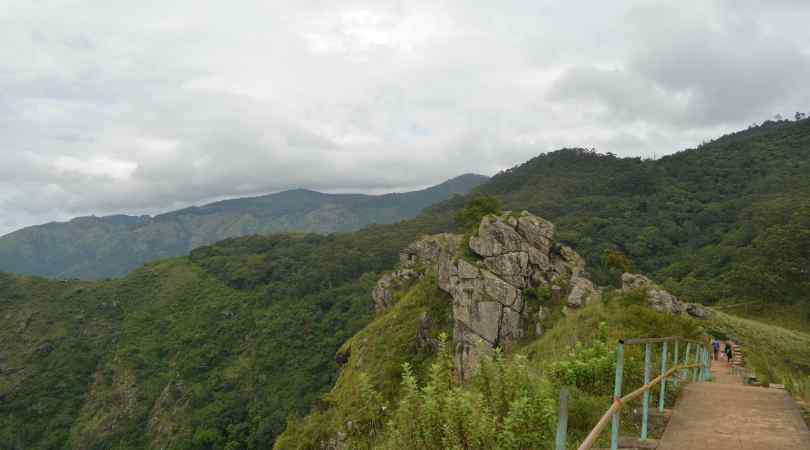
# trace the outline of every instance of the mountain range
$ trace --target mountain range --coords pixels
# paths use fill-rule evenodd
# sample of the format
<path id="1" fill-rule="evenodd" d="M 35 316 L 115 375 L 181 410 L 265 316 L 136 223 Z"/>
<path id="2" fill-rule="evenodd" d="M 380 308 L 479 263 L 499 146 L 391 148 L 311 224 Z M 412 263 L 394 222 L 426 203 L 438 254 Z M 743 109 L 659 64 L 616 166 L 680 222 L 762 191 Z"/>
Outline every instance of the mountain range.
<path id="1" fill-rule="evenodd" d="M 117 215 L 102 217 L 80 217 L 64 223 L 53 223 L 25 228 L 0 237 L 0 271 L 60 278 L 96 279 L 123 276 L 148 261 L 187 254 L 193 249 L 231 237 L 282 232 L 311 232 L 324 234 L 357 230 L 371 224 L 388 224 L 414 217 L 425 207 L 459 194 L 464 194 L 489 179 L 483 175 L 465 174 L 424 190 L 380 195 L 348 194 L 330 194 L 301 189 L 290 190 L 257 197 L 232 199 L 153 216 L 137 216 Z"/>
<path id="2" fill-rule="evenodd" d="M 507 222 L 524 210 L 554 223 L 554 255 L 569 247 L 583 257 L 571 259 L 603 293 L 604 303 L 565 319 L 551 289 L 525 289 L 521 300 L 547 305 L 555 322 L 544 338 L 525 334 L 516 345 L 524 351 L 518 365 L 531 366 L 531 373 L 569 373 L 568 368 L 598 374 L 587 382 L 573 374 L 571 426 L 578 430 L 611 401 L 609 379 L 615 338 L 707 331 L 734 337 L 763 349 L 761 360 L 751 360 L 759 375 L 790 386 L 810 386 L 810 337 L 801 331 L 810 329 L 810 278 L 810 120 L 768 122 L 659 159 L 623 158 L 577 147 L 542 154 L 496 175 L 467 194 L 452 197 L 428 207 L 412 219 L 335 234 L 285 233 L 232 237 L 172 258 L 149 262 L 121 278 L 95 281 L 59 280 L 0 273 L 0 449 L 216 449 L 337 448 L 336 435 L 367 442 L 369 436 L 400 416 L 380 416 L 378 411 L 392 411 L 408 393 L 423 392 L 402 367 L 407 362 L 414 377 L 448 379 L 440 344 L 453 306 L 429 273 L 391 298 L 392 308 L 376 314 L 372 294 L 383 273 L 397 269 L 401 251 L 422 235 L 455 232 L 467 243 L 476 235 L 459 220 L 478 204 L 499 205 Z M 621 290 L 622 272 L 640 272 L 685 302 L 708 305 L 759 302 L 757 320 L 778 320 L 792 331 L 750 323 L 676 320 L 640 306 L 639 296 Z M 534 398 L 551 405 L 549 379 L 524 378 L 520 367 L 496 366 L 510 379 L 473 385 L 511 394 L 499 400 L 505 411 L 526 399 L 525 415 L 511 419 L 547 420 L 554 412 L 530 409 Z M 489 398 L 456 385 L 440 398 L 464 407 Z M 483 402 L 471 410 L 457 409 L 459 421 L 489 408 Z M 462 250 L 451 259 L 455 265 L 472 257 Z M 409 418 L 388 429 L 394 433 L 413 422 Z M 490 419 L 480 422 L 482 433 L 492 433 Z M 556 287 L 566 293 L 571 280 L 562 280 Z M 603 334 L 603 322 L 614 334 Z"/>

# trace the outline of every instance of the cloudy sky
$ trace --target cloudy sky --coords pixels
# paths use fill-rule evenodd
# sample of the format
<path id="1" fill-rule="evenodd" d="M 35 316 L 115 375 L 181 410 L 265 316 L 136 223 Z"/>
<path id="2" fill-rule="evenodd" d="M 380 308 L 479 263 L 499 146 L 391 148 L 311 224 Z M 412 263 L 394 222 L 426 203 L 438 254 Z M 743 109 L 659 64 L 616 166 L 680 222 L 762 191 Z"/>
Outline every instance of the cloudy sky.
<path id="1" fill-rule="evenodd" d="M 623 155 L 661 156 L 775 115 L 810 110 L 810 3 L 805 0 L 631 1 L 509 1 L 505 0 L 237 1 L 0 0 L 0 234 L 31 224 L 85 214 L 152 213 L 212 199 L 302 187 L 335 192 L 381 192 L 422 187 L 464 172 L 491 174 L 543 152 L 566 146 L 586 146 Z"/>

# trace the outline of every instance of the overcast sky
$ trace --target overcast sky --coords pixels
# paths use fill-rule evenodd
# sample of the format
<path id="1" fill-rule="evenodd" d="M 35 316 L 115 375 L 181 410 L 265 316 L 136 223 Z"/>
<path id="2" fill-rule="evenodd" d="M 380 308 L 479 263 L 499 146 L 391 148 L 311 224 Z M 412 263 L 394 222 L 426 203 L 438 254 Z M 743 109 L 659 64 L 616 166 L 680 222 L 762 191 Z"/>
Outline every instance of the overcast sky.
<path id="1" fill-rule="evenodd" d="M 84 214 L 152 213 L 218 198 L 304 187 L 327 191 L 381 192 L 422 187 L 467 171 L 490 175 L 544 152 L 567 146 L 594 147 L 621 155 L 660 156 L 779 114 L 810 110 L 810 2 L 805 0 L 651 1 L 385 1 L 138 1 L 96 0 L 92 1 L 0 0 L 0 235 L 22 226 Z"/>

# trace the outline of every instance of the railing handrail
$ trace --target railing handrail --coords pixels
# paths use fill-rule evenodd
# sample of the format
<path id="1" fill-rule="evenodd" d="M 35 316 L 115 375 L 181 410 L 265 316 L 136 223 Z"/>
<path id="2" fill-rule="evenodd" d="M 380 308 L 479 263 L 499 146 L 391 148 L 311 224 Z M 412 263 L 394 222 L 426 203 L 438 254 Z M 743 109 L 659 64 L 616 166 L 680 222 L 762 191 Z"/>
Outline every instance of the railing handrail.
<path id="1" fill-rule="evenodd" d="M 614 401 L 578 448 L 578 450 L 589 450 L 593 445 L 612 418 L 611 449 L 615 450 L 618 445 L 618 435 L 620 420 L 618 414 L 625 404 L 644 394 L 643 422 L 641 432 L 641 440 L 647 439 L 647 432 L 649 397 L 649 392 L 655 385 L 661 385 L 658 409 L 663 413 L 665 402 L 666 380 L 677 372 L 692 369 L 701 369 L 692 373 L 695 381 L 709 379 L 709 342 L 687 339 L 677 336 L 672 337 L 638 338 L 619 340 L 616 355 L 616 376 L 614 380 Z M 645 344 L 645 363 L 644 384 L 635 390 L 621 397 L 623 369 L 624 365 L 624 345 Z M 661 356 L 661 373 L 650 381 L 649 377 L 652 365 L 651 358 L 651 344 L 662 343 Z M 564 449 L 567 424 L 567 410 L 563 409 L 563 395 L 561 391 L 561 414 L 566 416 L 558 420 L 564 420 L 565 425 L 558 427 L 557 444 L 557 449 Z M 667 370 L 667 348 L 669 342 L 674 342 L 673 366 Z M 683 356 L 683 361 L 679 363 L 679 352 L 678 348 L 681 341 L 687 344 Z M 690 358 L 692 345 L 695 345 L 694 355 Z M 565 404 L 567 404 L 567 394 Z"/>
<path id="2" fill-rule="evenodd" d="M 623 340 L 619 340 L 620 343 L 627 345 L 668 342 L 677 341 L 696 344 L 699 345 L 706 345 L 706 342 L 701 341 L 697 340 L 688 339 L 676 336 L 671 337 L 649 338 L 636 338 Z"/>
<path id="3" fill-rule="evenodd" d="M 648 383 L 644 385 L 632 392 L 617 400 L 615 398 L 612 405 L 600 419 L 597 424 L 578 448 L 578 450 L 589 450 L 594 445 L 596 440 L 607 425 L 614 414 L 621 410 L 625 403 L 629 402 L 635 399 L 645 392 L 650 390 L 654 386 L 660 382 L 663 378 L 671 376 L 675 372 L 682 370 L 701 367 L 703 364 L 697 364 L 684 365 L 684 364 L 676 366 L 670 369 L 664 374 L 659 375 Z"/>

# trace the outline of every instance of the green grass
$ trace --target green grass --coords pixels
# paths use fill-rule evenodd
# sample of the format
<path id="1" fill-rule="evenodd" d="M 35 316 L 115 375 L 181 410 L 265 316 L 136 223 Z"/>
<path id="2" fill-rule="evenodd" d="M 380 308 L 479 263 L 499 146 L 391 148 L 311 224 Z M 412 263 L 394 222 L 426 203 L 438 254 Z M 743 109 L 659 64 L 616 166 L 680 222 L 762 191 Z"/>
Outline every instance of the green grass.
<path id="1" fill-rule="evenodd" d="M 731 315 L 756 321 L 762 323 L 805 333 L 810 333 L 810 303 L 798 302 L 791 304 L 787 304 L 762 301 L 752 301 L 751 303 L 747 302 L 722 302 L 717 305 L 720 312 Z M 741 306 L 733 306 L 738 303 Z"/>
<path id="2" fill-rule="evenodd" d="M 761 382 L 783 384 L 798 399 L 806 404 L 810 404 L 810 334 L 781 327 L 771 324 L 735 316 L 719 311 L 715 311 L 709 325 L 711 333 L 739 341 L 744 346 L 746 366 L 753 369 Z"/>

